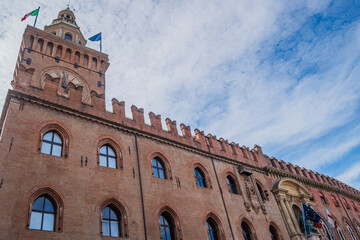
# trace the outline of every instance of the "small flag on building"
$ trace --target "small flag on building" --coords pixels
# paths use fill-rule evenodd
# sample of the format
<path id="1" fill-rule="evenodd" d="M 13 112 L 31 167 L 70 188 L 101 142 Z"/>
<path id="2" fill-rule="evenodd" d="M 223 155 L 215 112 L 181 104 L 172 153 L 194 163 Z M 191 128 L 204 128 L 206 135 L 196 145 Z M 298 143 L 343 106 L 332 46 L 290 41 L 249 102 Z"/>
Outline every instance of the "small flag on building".
<path id="1" fill-rule="evenodd" d="M 101 32 L 89 38 L 90 41 L 100 41 L 100 53 L 102 50 L 102 34 Z"/>
<path id="2" fill-rule="evenodd" d="M 314 222 L 314 227 L 319 228 L 323 227 L 322 226 L 321 221 L 320 223 L 321 219 L 320 215 L 315 212 L 311 207 L 306 205 L 307 204 L 303 204 L 303 207 L 305 215 L 305 219 Z"/>
<path id="3" fill-rule="evenodd" d="M 39 9 L 35 9 L 37 10 L 34 10 L 24 15 L 25 16 L 21 18 L 21 21 L 23 21 L 29 16 L 37 16 L 39 11 Z"/>
<path id="4" fill-rule="evenodd" d="M 29 16 L 36 16 L 34 24 L 34 28 L 35 26 L 39 12 L 40 8 L 39 6 L 38 9 L 36 9 L 24 15 L 21 19 L 21 21 L 27 20 L 25 19 Z"/>

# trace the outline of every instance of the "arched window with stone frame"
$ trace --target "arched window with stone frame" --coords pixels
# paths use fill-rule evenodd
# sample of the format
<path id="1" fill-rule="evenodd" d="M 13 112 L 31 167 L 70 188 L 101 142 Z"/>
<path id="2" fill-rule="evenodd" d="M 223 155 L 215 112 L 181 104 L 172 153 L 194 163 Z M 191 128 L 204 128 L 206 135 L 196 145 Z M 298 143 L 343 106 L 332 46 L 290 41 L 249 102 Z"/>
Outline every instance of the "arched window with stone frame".
<path id="1" fill-rule="evenodd" d="M 155 152 L 150 153 L 148 157 L 150 161 L 151 170 L 152 172 L 152 176 L 163 179 L 168 179 L 172 180 L 172 170 L 170 162 L 168 158 L 162 153 L 158 151 L 153 151 Z"/>
<path id="2" fill-rule="evenodd" d="M 193 172 L 194 176 L 195 183 L 198 187 L 207 188 L 212 188 L 210 177 L 208 172 L 202 164 L 198 163 L 197 162 L 194 166 Z"/>
<path id="3" fill-rule="evenodd" d="M 272 240 L 282 240 L 284 239 L 279 228 L 275 223 L 271 222 L 269 225 L 269 231 L 271 239 Z"/>
<path id="4" fill-rule="evenodd" d="M 160 239 L 165 240 L 178 240 L 182 239 L 181 224 L 180 218 L 179 217 L 175 210 L 168 206 L 162 206 L 158 212 L 157 219 L 157 220 L 159 224 L 159 235 Z"/>
<path id="5" fill-rule="evenodd" d="M 321 200 L 324 205 L 327 205 L 327 201 L 322 192 L 319 192 L 319 196 Z"/>
<path id="6" fill-rule="evenodd" d="M 224 240 L 225 238 L 224 232 L 221 221 L 217 215 L 213 213 L 209 213 L 205 218 L 205 223 L 207 235 L 209 240 Z"/>
<path id="7" fill-rule="evenodd" d="M 55 191 L 48 187 L 39 189 L 31 195 L 29 199 L 29 204 L 27 220 L 27 227 L 32 230 L 50 231 L 61 232 L 63 223 L 62 223 L 64 207 L 63 201 L 59 194 Z"/>
<path id="8" fill-rule="evenodd" d="M 356 236 L 353 230 L 348 223 L 346 223 L 346 227 L 350 235 L 352 240 L 357 240 Z"/>
<path id="9" fill-rule="evenodd" d="M 116 169 L 122 169 L 123 167 L 123 160 L 122 149 L 118 143 L 114 140 L 110 138 L 106 137 L 105 137 L 98 141 L 97 144 L 97 151 L 98 165 L 101 166 Z"/>
<path id="10" fill-rule="evenodd" d="M 255 180 L 257 189 L 258 189 L 260 196 L 261 199 L 264 203 L 267 199 L 267 195 L 265 191 L 264 192 L 264 188 L 263 185 L 259 182 L 261 181 Z"/>
<path id="11" fill-rule="evenodd" d="M 124 205 L 114 198 L 110 198 L 102 203 L 99 207 L 100 213 L 100 229 L 101 229 L 100 233 L 102 236 L 113 237 L 128 237 L 128 228 L 127 215 L 127 211 Z"/>
<path id="12" fill-rule="evenodd" d="M 57 124 L 53 123 L 54 124 L 49 124 L 45 126 L 40 130 L 39 137 L 39 143 L 38 148 L 39 152 L 59 157 L 68 157 L 69 153 L 69 134 L 64 128 Z"/>
<path id="13" fill-rule="evenodd" d="M 240 188 L 236 177 L 233 173 L 229 172 L 227 172 L 226 175 L 226 181 L 228 188 L 229 192 L 233 194 L 240 194 Z"/>
<path id="14" fill-rule="evenodd" d="M 241 233 L 244 240 L 257 240 L 257 236 L 256 235 L 255 230 L 252 223 L 246 218 L 244 218 L 241 222 L 240 227 Z"/>
<path id="15" fill-rule="evenodd" d="M 338 207 L 340 206 L 338 201 L 337 200 L 335 196 L 332 195 L 330 196 L 335 206 Z"/>

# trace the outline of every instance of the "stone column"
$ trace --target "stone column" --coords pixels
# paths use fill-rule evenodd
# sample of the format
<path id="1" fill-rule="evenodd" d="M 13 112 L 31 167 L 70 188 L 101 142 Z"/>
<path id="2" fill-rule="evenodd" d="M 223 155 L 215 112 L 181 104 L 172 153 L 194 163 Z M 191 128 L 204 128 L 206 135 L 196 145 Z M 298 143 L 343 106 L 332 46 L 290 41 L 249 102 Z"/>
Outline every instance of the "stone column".
<path id="1" fill-rule="evenodd" d="M 300 230 L 298 221 L 297 221 L 293 211 L 292 210 L 287 199 L 285 199 L 285 204 L 289 213 L 289 215 L 290 215 L 296 230 L 299 233 L 301 233 L 301 230 Z"/>
<path id="2" fill-rule="evenodd" d="M 284 197 L 280 197 L 279 201 L 280 203 L 281 209 L 284 214 L 286 222 L 287 222 L 290 230 L 290 235 L 292 235 L 296 233 L 296 232 L 295 228 L 288 211 L 285 205 L 286 198 Z"/>

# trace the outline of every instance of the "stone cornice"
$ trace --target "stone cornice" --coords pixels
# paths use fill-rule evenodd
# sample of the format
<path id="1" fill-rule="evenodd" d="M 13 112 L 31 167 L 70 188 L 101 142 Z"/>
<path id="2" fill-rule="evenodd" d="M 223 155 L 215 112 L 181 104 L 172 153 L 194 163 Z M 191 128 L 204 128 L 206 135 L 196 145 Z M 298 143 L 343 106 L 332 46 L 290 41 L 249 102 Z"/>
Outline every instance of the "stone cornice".
<path id="1" fill-rule="evenodd" d="M 312 179 L 307 178 L 303 176 L 295 174 L 272 167 L 267 166 L 263 169 L 268 175 L 272 175 L 280 177 L 290 177 L 295 179 L 303 183 L 308 186 L 329 192 L 338 193 L 357 201 L 360 201 L 360 197 L 348 191 L 342 189 L 336 186 L 333 186 L 329 184 L 322 183 Z"/>

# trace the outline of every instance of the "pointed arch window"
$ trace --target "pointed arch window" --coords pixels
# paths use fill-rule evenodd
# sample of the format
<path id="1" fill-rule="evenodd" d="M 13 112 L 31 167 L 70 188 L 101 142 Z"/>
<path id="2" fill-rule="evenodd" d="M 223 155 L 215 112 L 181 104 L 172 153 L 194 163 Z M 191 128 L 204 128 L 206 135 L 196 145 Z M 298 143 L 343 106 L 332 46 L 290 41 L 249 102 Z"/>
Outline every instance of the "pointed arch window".
<path id="1" fill-rule="evenodd" d="M 160 218 L 159 218 L 162 240 L 171 240 L 175 239 L 174 236 L 174 221 L 172 217 L 169 213 L 165 212 L 163 212 L 160 216 Z"/>
<path id="2" fill-rule="evenodd" d="M 256 184 L 261 198 L 264 203 L 266 200 L 266 196 L 264 192 L 262 187 L 261 186 L 257 181 Z"/>
<path id="3" fill-rule="evenodd" d="M 56 213 L 53 201 L 50 197 L 46 195 L 42 195 L 35 200 L 32 206 L 31 214 L 30 219 L 29 229 L 32 229 L 44 231 L 54 231 Z"/>
<path id="4" fill-rule="evenodd" d="M 120 222 L 121 216 L 120 218 L 120 213 L 116 207 L 114 205 L 110 204 L 103 209 L 102 214 L 102 235 L 105 236 L 118 237 L 121 235 Z"/>
<path id="5" fill-rule="evenodd" d="M 206 182 L 206 181 L 203 171 L 199 168 L 198 167 L 194 169 L 195 176 L 196 182 L 196 184 L 197 186 L 206 188 L 207 187 Z"/>
<path id="6" fill-rule="evenodd" d="M 246 222 L 242 222 L 241 226 L 241 230 L 243 235 L 244 240 L 251 240 L 253 239 L 252 236 L 251 230 L 249 226 Z"/>
<path id="7" fill-rule="evenodd" d="M 327 202 L 323 194 L 324 193 L 319 192 L 319 196 L 323 204 L 326 205 L 327 203 Z"/>
<path id="8" fill-rule="evenodd" d="M 63 141 L 57 132 L 53 131 L 49 131 L 43 135 L 41 148 L 41 152 L 47 154 L 60 157 L 62 156 L 62 151 Z"/>
<path id="9" fill-rule="evenodd" d="M 116 168 L 116 155 L 114 150 L 110 145 L 106 144 L 100 147 L 99 156 L 99 165 L 102 166 L 112 168 Z"/>
<path id="10" fill-rule="evenodd" d="M 166 177 L 165 169 L 163 161 L 160 158 L 156 157 L 152 159 L 152 164 L 153 176 L 159 178 L 165 179 Z"/>
<path id="11" fill-rule="evenodd" d="M 235 182 L 234 178 L 229 175 L 226 177 L 227 185 L 228 183 L 229 192 L 235 194 L 239 194 L 237 187 L 236 180 Z"/>
<path id="12" fill-rule="evenodd" d="M 210 240 L 218 240 L 219 238 L 219 231 L 216 221 L 210 217 L 211 218 L 208 218 L 206 222 L 207 228 L 208 236 Z"/>
<path id="13" fill-rule="evenodd" d="M 64 38 L 67 40 L 72 41 L 72 35 L 68 33 L 66 33 Z"/>
<path id="14" fill-rule="evenodd" d="M 336 207 L 339 207 L 339 204 L 335 197 L 332 195 L 331 194 L 331 198 L 333 202 Z"/>
<path id="15" fill-rule="evenodd" d="M 270 224 L 269 231 L 271 236 L 271 240 L 280 240 L 279 234 L 278 233 L 275 227 L 271 225 Z"/>

